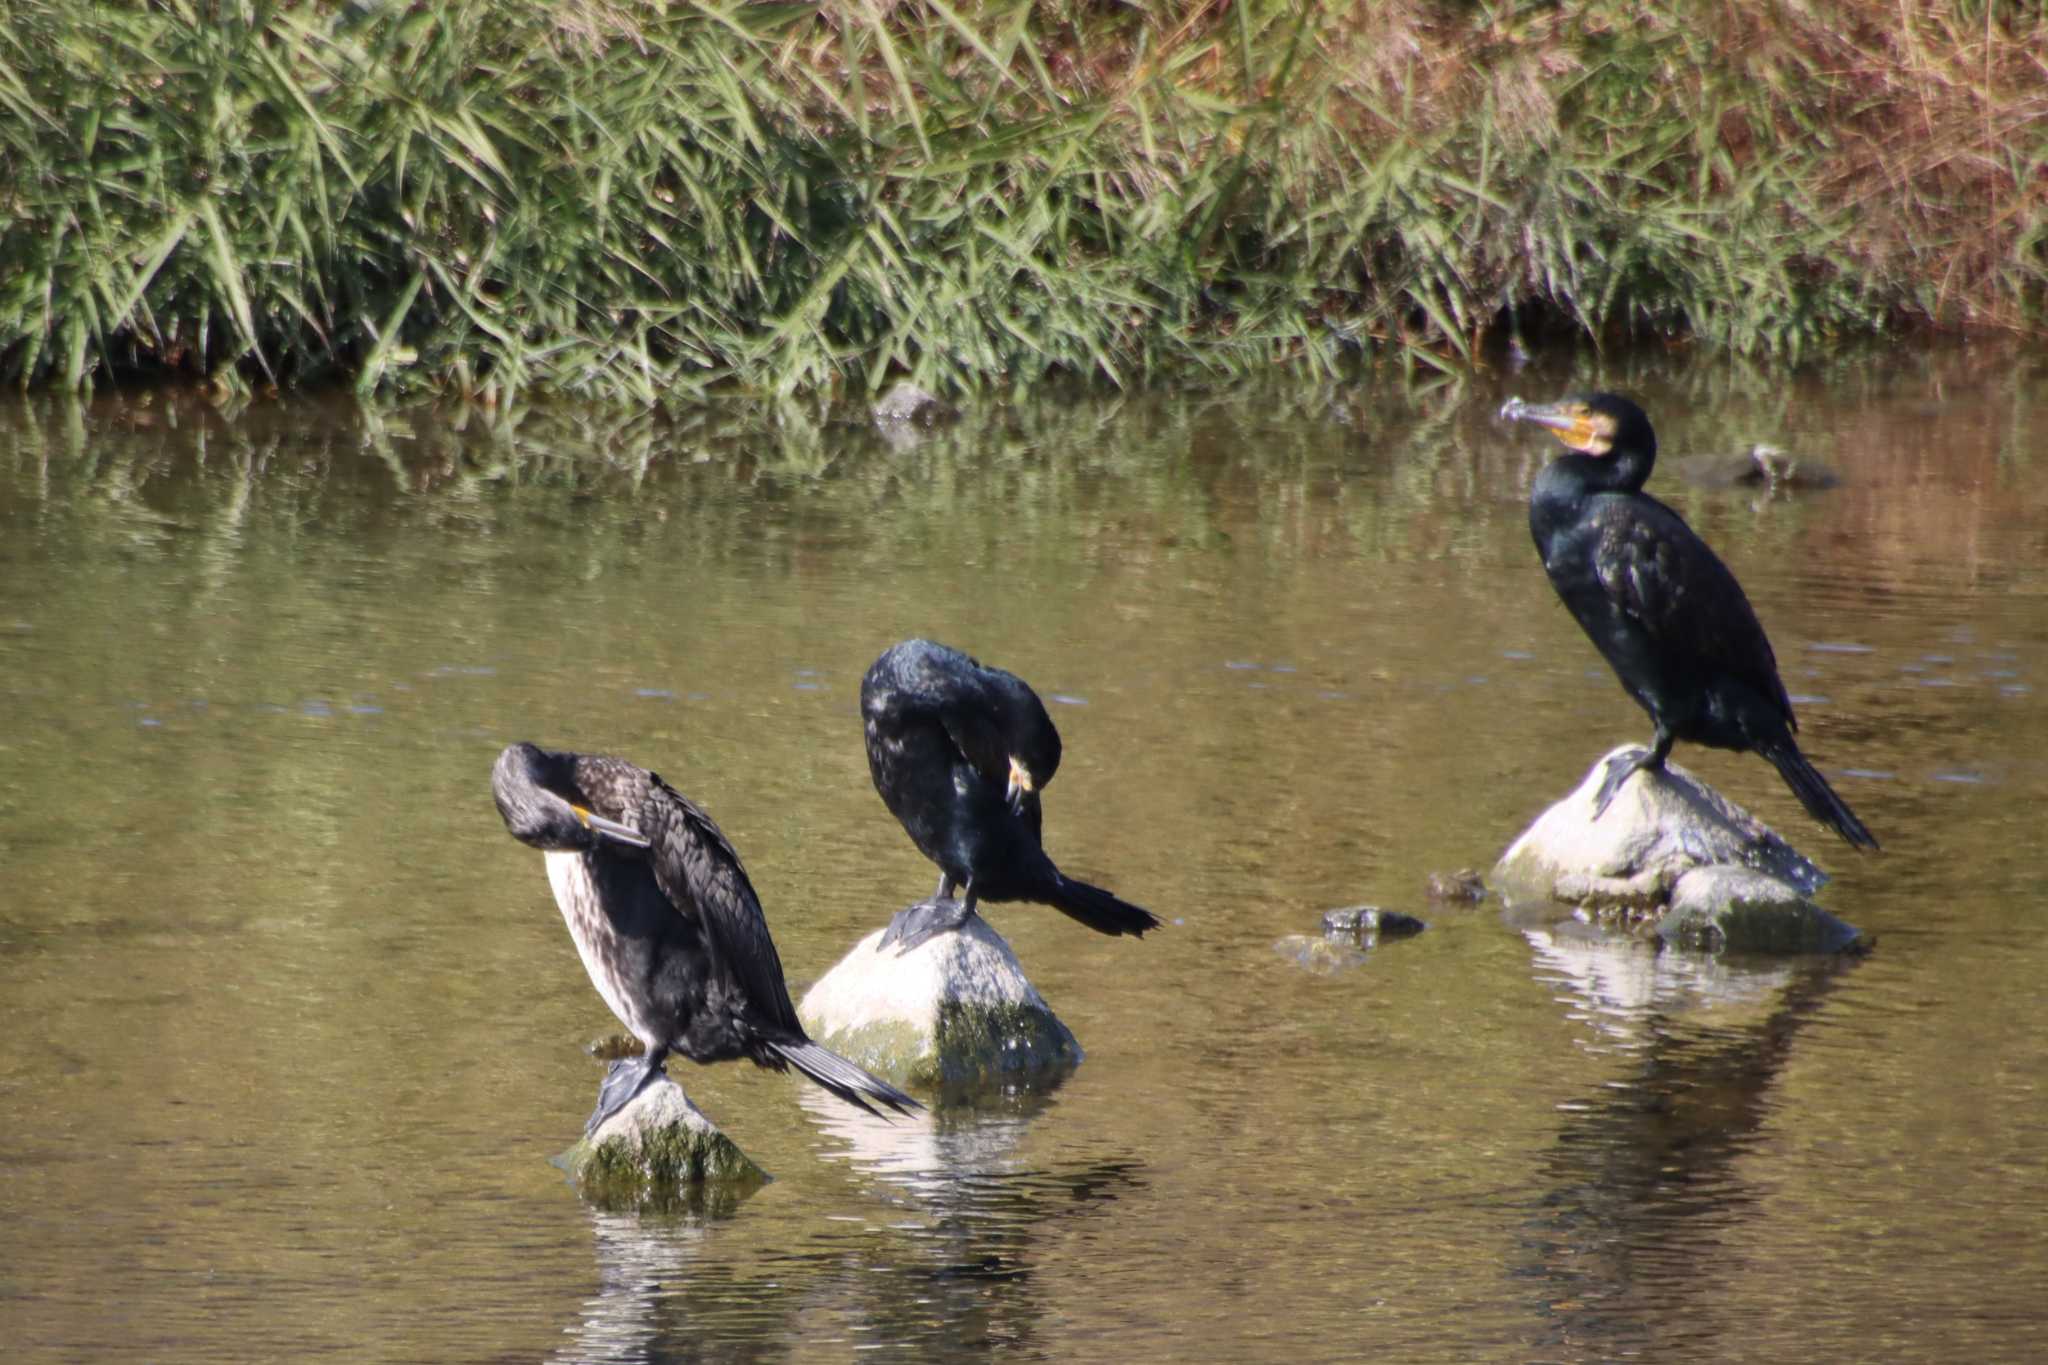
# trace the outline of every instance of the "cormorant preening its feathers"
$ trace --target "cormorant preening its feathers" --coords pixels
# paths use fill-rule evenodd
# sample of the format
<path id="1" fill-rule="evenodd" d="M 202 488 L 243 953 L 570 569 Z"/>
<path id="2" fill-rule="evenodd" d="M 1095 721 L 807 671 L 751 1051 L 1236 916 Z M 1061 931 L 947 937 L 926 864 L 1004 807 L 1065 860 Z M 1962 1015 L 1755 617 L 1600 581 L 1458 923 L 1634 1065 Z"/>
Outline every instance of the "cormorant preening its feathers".
<path id="1" fill-rule="evenodd" d="M 1500 411 L 1504 418 L 1533 422 L 1550 430 L 1570 451 L 1549 464 L 1537 478 L 1530 502 L 1530 525 L 1536 546 L 1554 589 L 1654 724 L 1654 741 L 1648 752 L 1611 761 L 1596 798 L 1596 819 L 1633 771 L 1661 767 L 1676 739 L 1760 754 L 1772 763 L 1808 812 L 1858 848 L 1878 848 L 1875 838 L 1800 752 L 1792 736 L 1797 724 L 1767 639 L 1734 575 L 1673 509 L 1641 491 L 1655 463 L 1656 439 L 1648 418 L 1632 401 L 1602 392 L 1537 407 L 1512 398 Z"/>
<path id="2" fill-rule="evenodd" d="M 1057 731 L 1039 698 L 1023 680 L 942 645 L 916 638 L 893 646 L 878 658 L 862 680 L 861 699 L 870 772 L 878 793 L 923 853 L 941 868 L 936 896 L 897 913 L 881 941 L 909 950 L 934 935 L 963 925 L 981 901 L 1034 901 L 1050 905 L 1100 933 L 1141 935 L 1160 923 L 1154 915 L 1101 889 L 1063 876 L 1042 849 L 1040 792 L 1057 771 L 1062 749 Z"/>
<path id="3" fill-rule="evenodd" d="M 792 1066 L 826 1089 L 872 1114 L 870 1099 L 903 1113 L 921 1107 L 910 1097 L 808 1039 L 798 1020 L 761 907 L 735 852 L 706 813 L 651 772 L 616 758 L 550 751 L 523 742 L 506 747 L 495 764 L 491 784 L 498 809 L 512 837 L 546 852 L 551 886 L 592 982 L 615 1015 L 646 1046 L 644 1057 L 613 1062 L 585 1131 L 593 1132 L 658 1074 L 671 1051 L 703 1064 L 743 1057 L 778 1072 Z"/>

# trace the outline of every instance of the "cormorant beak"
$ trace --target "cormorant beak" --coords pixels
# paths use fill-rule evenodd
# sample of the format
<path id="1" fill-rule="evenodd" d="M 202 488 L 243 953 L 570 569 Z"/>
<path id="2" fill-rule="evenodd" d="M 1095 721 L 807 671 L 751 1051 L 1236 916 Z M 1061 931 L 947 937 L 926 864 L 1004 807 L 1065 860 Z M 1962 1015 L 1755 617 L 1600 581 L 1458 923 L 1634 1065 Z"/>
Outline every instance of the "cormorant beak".
<path id="1" fill-rule="evenodd" d="M 1013 813 L 1021 816 L 1024 805 L 1024 796 L 1034 790 L 1034 784 L 1029 772 L 1018 758 L 1010 756 L 1006 799 Z"/>
<path id="2" fill-rule="evenodd" d="M 1499 417 L 1505 420 L 1530 422 L 1548 429 L 1569 449 L 1603 455 L 1609 447 L 1606 437 L 1594 420 L 1593 414 L 1581 403 L 1572 401 L 1545 405 L 1531 405 L 1518 398 L 1510 398 L 1499 410 Z"/>
<path id="3" fill-rule="evenodd" d="M 601 839 L 639 849 L 650 848 L 650 841 L 625 824 L 600 816 L 584 807 L 571 803 L 570 808 L 582 825 Z"/>

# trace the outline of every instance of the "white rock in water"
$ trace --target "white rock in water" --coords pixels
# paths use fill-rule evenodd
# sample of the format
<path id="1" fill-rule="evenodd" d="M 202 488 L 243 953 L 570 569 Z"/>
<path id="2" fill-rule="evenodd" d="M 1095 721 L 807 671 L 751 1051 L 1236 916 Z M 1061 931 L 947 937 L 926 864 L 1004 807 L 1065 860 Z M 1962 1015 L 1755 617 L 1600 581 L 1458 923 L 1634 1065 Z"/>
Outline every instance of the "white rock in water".
<path id="1" fill-rule="evenodd" d="M 1641 751 L 1624 745 L 1595 764 L 1575 792 L 1545 811 L 1505 852 L 1490 879 L 1512 900 L 1549 899 L 1631 919 L 1655 918 L 1658 936 L 1686 946 L 1734 950 L 1832 952 L 1863 942 L 1855 930 L 1819 908 L 1807 897 L 1829 880 L 1823 872 L 1762 823 L 1676 763 L 1632 774 L 1597 821 L 1592 806 L 1610 760 Z"/>
<path id="2" fill-rule="evenodd" d="M 1014 1081 L 1063 1075 L 1083 1058 L 1079 1044 L 1025 976 L 1010 946 L 977 914 L 959 930 L 940 933 L 906 954 L 879 947 L 883 929 L 868 935 L 806 993 L 798 1008 L 801 1021 L 815 1041 L 879 1076 L 899 1084 L 951 1089 L 985 1087 Z"/>

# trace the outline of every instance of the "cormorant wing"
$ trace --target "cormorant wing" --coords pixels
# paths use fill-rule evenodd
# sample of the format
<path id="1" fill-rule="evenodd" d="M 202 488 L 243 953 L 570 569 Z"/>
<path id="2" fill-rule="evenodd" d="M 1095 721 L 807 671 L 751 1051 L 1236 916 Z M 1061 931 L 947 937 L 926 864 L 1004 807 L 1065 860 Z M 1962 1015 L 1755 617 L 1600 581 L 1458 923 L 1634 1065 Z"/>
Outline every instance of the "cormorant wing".
<path id="1" fill-rule="evenodd" d="M 1020 760 L 1036 788 L 1041 790 L 1055 776 L 1062 752 L 1057 730 L 1035 692 L 1020 679 L 1001 670 L 984 668 L 978 677 L 957 677 L 937 708 L 939 718 L 953 744 L 991 784 L 1002 788 L 1009 781 L 1011 757 Z"/>
<path id="2" fill-rule="evenodd" d="M 1663 647 L 1690 661 L 1689 666 L 1735 677 L 1777 708 L 1792 729 L 1797 725 L 1768 639 L 1735 576 L 1674 510 L 1643 493 L 1630 502 L 1611 503 L 1597 513 L 1599 535 L 1594 561 L 1597 577 L 1608 599 Z"/>
<path id="3" fill-rule="evenodd" d="M 657 884 L 678 913 L 697 913 L 730 974 L 741 984 L 750 1002 L 777 1024 L 801 1031 L 764 913 L 737 854 L 707 813 L 652 773 L 652 787 L 640 809 L 638 829 L 652 844 L 647 855 Z"/>

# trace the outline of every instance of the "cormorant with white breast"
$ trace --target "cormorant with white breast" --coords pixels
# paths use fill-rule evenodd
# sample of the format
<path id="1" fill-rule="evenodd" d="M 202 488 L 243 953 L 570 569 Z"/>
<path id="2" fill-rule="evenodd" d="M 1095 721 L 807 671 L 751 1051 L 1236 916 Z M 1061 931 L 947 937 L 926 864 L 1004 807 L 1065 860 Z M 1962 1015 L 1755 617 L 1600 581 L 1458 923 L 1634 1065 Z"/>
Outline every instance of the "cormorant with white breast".
<path id="1" fill-rule="evenodd" d="M 1018 677 L 941 644 L 915 638 L 890 647 L 869 668 L 860 687 L 867 756 L 875 788 L 922 852 L 941 869 L 936 895 L 896 914 L 879 946 L 899 943 L 903 951 L 966 923 L 979 902 L 1034 901 L 1050 905 L 1100 933 L 1141 935 L 1161 922 L 1154 915 L 1100 888 L 1063 876 L 1041 847 L 1041 791 L 1057 771 L 1061 755 L 1060 737 L 1038 696 Z"/>
<path id="2" fill-rule="evenodd" d="M 592 982 L 620 1022 L 645 1045 L 644 1056 L 612 1062 L 585 1131 L 593 1133 L 658 1074 L 671 1051 L 705 1064 L 743 1058 L 775 1071 L 794 1068 L 842 1099 L 873 1114 L 873 1101 L 905 1114 L 921 1107 L 912 1098 L 808 1039 L 798 1020 L 760 904 L 735 851 L 706 813 L 655 774 L 618 758 L 552 751 L 522 742 L 502 750 L 491 781 L 497 807 L 511 836 L 545 852 L 551 887 Z"/>
<path id="3" fill-rule="evenodd" d="M 1877 849 L 1877 840 L 1801 753 L 1793 737 L 1797 722 L 1767 638 L 1735 576 L 1674 510 L 1641 490 L 1655 465 L 1656 435 L 1640 406 L 1618 395 L 1596 392 L 1541 406 L 1510 399 L 1500 416 L 1542 425 L 1568 448 L 1538 475 L 1530 501 L 1530 529 L 1550 581 L 1563 602 L 1655 725 L 1649 750 L 1612 759 L 1595 798 L 1596 819 L 1635 770 L 1661 768 L 1676 739 L 1761 755 L 1771 762 L 1808 812 L 1857 848 Z"/>

